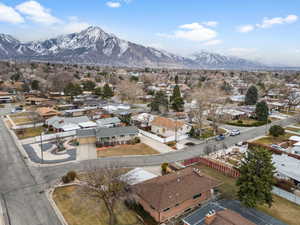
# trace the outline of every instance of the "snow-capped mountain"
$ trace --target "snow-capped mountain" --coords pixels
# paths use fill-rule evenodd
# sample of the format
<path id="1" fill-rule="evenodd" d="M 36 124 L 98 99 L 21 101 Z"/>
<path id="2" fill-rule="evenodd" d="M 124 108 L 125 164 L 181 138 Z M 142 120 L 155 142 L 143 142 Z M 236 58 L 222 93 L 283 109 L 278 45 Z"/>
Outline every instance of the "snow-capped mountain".
<path id="1" fill-rule="evenodd" d="M 90 27 L 80 32 L 64 35 L 46 40 L 26 43 L 22 43 L 11 36 L 2 34 L 0 36 L 0 59 L 11 59 L 47 61 L 55 62 L 76 63 L 82 63 L 103 65 L 112 66 L 145 67 L 191 68 L 234 68 L 238 69 L 243 68 L 257 68 L 260 64 L 254 63 L 247 60 L 231 57 L 227 57 L 212 53 L 202 52 L 193 56 L 193 58 L 182 57 L 165 51 L 133 43 L 119 38 L 112 34 L 107 33 L 98 27 Z"/>
<path id="2" fill-rule="evenodd" d="M 261 68 L 266 67 L 266 66 L 260 63 L 249 60 L 244 59 L 232 56 L 227 56 L 209 52 L 205 51 L 200 51 L 202 52 L 193 54 L 191 58 L 200 66 L 206 68 L 216 68 L 237 69 L 246 69 Z"/>

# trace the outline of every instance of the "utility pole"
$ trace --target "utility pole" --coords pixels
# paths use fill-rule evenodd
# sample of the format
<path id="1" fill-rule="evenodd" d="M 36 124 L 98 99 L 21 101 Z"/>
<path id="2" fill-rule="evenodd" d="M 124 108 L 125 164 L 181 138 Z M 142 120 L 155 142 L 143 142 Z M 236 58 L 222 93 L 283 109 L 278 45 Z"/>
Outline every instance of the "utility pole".
<path id="1" fill-rule="evenodd" d="M 44 162 L 43 155 L 43 146 L 42 137 L 44 133 L 42 132 L 40 135 L 40 143 L 41 153 L 41 157 L 42 161 L 41 159 L 41 164 L 45 163 Z"/>

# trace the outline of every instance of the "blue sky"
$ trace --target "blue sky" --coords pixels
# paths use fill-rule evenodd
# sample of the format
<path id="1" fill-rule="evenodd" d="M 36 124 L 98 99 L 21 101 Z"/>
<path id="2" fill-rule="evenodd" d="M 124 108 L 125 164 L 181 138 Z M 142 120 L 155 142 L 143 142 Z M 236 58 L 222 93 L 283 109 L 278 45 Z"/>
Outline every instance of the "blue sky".
<path id="1" fill-rule="evenodd" d="M 71 0 L 40 0 L 36 1 L 16 0 L 0 0 L 0 32 L 11 34 L 23 41 L 43 39 L 71 32 L 77 32 L 91 25 L 99 26 L 106 31 L 113 33 L 124 39 L 146 45 L 162 49 L 178 54 L 186 56 L 203 49 L 215 52 L 257 60 L 268 64 L 300 66 L 300 8 L 300 0 L 191 0 Z"/>

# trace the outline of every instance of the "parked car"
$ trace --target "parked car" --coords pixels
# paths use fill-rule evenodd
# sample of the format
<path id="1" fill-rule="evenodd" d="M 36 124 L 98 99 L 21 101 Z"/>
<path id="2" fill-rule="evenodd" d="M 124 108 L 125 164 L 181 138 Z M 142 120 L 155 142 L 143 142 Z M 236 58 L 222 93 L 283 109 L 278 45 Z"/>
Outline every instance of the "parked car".
<path id="1" fill-rule="evenodd" d="M 240 130 L 236 129 L 234 129 L 230 131 L 229 135 L 232 136 L 236 136 L 240 134 Z"/>
<path id="2" fill-rule="evenodd" d="M 223 134 L 221 134 L 215 137 L 216 142 L 217 141 L 221 141 L 225 139 L 225 135 Z"/>
<path id="3" fill-rule="evenodd" d="M 282 151 L 286 151 L 286 149 L 280 146 L 275 144 L 271 144 L 270 146 L 275 149 Z"/>

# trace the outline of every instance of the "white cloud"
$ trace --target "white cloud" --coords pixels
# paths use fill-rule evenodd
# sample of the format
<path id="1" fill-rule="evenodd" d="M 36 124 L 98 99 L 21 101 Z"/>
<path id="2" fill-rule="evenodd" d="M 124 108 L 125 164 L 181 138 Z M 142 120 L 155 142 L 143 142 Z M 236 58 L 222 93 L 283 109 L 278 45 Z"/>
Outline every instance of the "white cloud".
<path id="1" fill-rule="evenodd" d="M 16 6 L 16 9 L 21 13 L 25 15 L 30 20 L 34 21 L 34 22 L 43 24 L 48 25 L 49 25 L 61 22 L 60 21 L 60 20 L 52 15 L 51 14 L 50 10 L 45 8 L 39 3 L 37 1 L 29 0 L 31 1 L 27 1 Z"/>
<path id="2" fill-rule="evenodd" d="M 281 17 L 269 18 L 265 17 L 262 22 L 263 23 L 259 24 L 255 25 L 259 28 L 269 28 L 273 26 L 273 25 L 282 24 L 286 24 L 286 23 L 290 24 L 296 22 L 298 20 L 298 16 L 294 15 L 289 15 L 286 17 Z"/>
<path id="3" fill-rule="evenodd" d="M 91 26 L 89 23 L 81 21 L 76 17 L 69 17 L 69 21 L 66 23 L 62 25 L 62 29 L 60 30 L 64 31 L 59 33 L 63 33 L 67 34 L 70 33 L 79 32 Z"/>
<path id="4" fill-rule="evenodd" d="M 206 21 L 208 22 L 204 22 L 201 24 L 211 27 L 216 27 L 219 23 L 216 21 Z"/>
<path id="5" fill-rule="evenodd" d="M 245 26 L 241 26 L 237 28 L 238 32 L 245 33 L 249 32 L 254 30 L 256 28 L 252 25 L 243 25 Z"/>
<path id="6" fill-rule="evenodd" d="M 0 22 L 6 22 L 15 24 L 19 23 L 23 23 L 24 21 L 23 17 L 11 7 L 8 6 L 1 3 L 0 4 Z"/>
<path id="7" fill-rule="evenodd" d="M 189 24 L 186 24 L 179 26 L 179 30 L 175 31 L 174 35 L 175 37 L 192 41 L 207 41 L 213 39 L 217 36 L 217 32 L 215 30 L 208 28 L 204 26 L 199 23 L 193 23 Z"/>
<path id="8" fill-rule="evenodd" d="M 203 43 L 203 45 L 207 46 L 211 46 L 218 45 L 224 42 L 221 40 L 215 39 L 217 40 L 211 40 Z"/>
<path id="9" fill-rule="evenodd" d="M 292 14 L 285 17 L 281 17 L 267 18 L 266 16 L 260 24 L 252 25 L 244 25 L 237 28 L 238 33 L 239 32 L 246 33 L 254 30 L 255 29 L 264 29 L 273 27 L 275 25 L 290 24 L 294 23 L 298 20 L 298 16 Z"/>
<path id="10" fill-rule="evenodd" d="M 107 4 L 106 5 L 111 8 L 117 8 L 121 7 L 121 3 L 119 2 L 115 2 L 109 1 L 105 3 Z"/>

